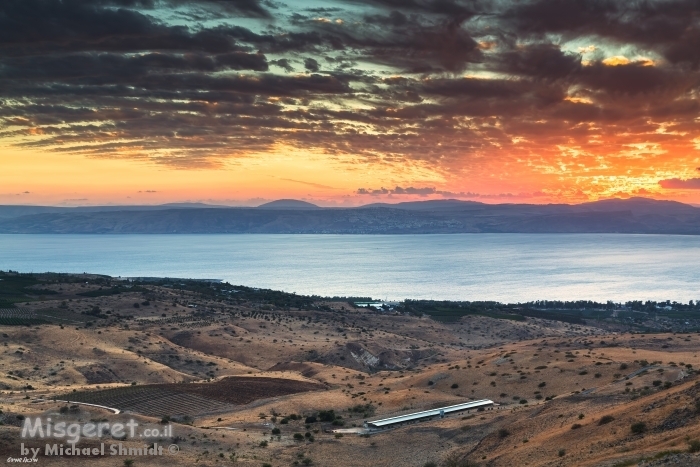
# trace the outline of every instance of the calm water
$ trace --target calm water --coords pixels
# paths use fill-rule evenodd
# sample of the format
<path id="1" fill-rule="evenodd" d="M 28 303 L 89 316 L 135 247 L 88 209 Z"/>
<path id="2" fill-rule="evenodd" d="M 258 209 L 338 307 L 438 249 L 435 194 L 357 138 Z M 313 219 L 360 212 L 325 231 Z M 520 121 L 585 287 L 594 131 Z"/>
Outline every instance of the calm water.
<path id="1" fill-rule="evenodd" d="M 0 270 L 17 270 L 23 272 L 89 272 L 120 276 L 157 276 L 223 279 L 233 284 L 276 289 L 303 294 L 370 296 L 383 299 L 423 298 L 434 299 L 492 300 L 512 302 L 540 299 L 572 299 L 615 300 L 642 299 L 687 301 L 700 299 L 700 237 L 653 235 L 596 235 L 463 234 L 459 235 L 374 236 L 332 235 L 0 235 Z"/>

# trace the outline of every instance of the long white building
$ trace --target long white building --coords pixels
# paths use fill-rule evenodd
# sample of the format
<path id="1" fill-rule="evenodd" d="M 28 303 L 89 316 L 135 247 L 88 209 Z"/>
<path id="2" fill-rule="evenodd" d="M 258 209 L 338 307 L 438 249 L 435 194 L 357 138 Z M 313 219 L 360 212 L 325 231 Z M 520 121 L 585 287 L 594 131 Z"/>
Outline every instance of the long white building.
<path id="1" fill-rule="evenodd" d="M 442 418 L 449 414 L 462 413 L 481 408 L 493 407 L 495 403 L 491 400 L 485 399 L 445 407 L 412 413 L 384 419 L 366 422 L 365 424 L 367 428 L 384 429 L 400 426 L 406 424 L 429 420 L 437 418 Z"/>

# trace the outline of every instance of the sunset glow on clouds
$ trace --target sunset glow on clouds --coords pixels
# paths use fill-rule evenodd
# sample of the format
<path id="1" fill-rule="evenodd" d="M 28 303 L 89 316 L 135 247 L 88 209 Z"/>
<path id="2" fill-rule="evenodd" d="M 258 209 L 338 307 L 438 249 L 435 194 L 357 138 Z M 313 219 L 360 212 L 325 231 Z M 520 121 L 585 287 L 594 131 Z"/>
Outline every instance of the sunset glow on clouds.
<path id="1" fill-rule="evenodd" d="M 222 0 L 2 0 L 0 12 L 0 203 L 80 204 L 197 201 L 231 204 L 253 204 L 276 198 L 302 198 L 328 205 L 353 205 L 379 200 L 458 198 L 492 202 L 576 202 L 613 197 L 644 196 L 700 203 L 700 5 L 692 0 L 622 1 L 531 0 L 525 1 L 399 0 L 306 1 Z"/>

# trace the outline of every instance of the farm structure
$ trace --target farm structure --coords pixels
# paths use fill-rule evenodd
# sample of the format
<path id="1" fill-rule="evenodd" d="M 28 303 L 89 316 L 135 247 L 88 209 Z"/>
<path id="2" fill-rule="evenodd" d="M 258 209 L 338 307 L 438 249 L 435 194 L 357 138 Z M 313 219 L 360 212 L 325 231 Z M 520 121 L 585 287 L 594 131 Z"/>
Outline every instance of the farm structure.
<path id="1" fill-rule="evenodd" d="M 367 422 L 365 424 L 367 428 L 382 429 L 392 428 L 408 424 L 435 419 L 436 418 L 443 418 L 449 414 L 461 413 L 476 409 L 491 409 L 494 405 L 493 400 L 484 399 L 455 405 L 407 414 L 384 419 Z"/>

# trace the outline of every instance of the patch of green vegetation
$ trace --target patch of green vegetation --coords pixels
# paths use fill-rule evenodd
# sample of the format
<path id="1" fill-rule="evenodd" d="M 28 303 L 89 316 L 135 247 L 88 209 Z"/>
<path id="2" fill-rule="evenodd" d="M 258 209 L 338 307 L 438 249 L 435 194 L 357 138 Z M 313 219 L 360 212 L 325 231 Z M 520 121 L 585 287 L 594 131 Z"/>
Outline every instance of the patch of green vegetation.
<path id="1" fill-rule="evenodd" d="M 27 326 L 44 324 L 48 324 L 50 322 L 45 320 L 37 318 L 6 318 L 0 317 L 0 325 L 9 326 Z"/>
<path id="2" fill-rule="evenodd" d="M 40 282 L 34 274 L 24 274 L 0 271 L 0 308 L 8 308 L 13 307 L 15 303 L 37 300 L 41 295 L 56 294 L 52 291 L 30 289 L 28 288 L 40 284 Z"/>
<path id="3" fill-rule="evenodd" d="M 119 294 L 129 292 L 147 292 L 148 290 L 144 288 L 138 286 L 134 287 L 116 286 L 117 287 L 102 288 L 95 290 L 79 293 L 77 295 L 88 297 L 98 297 L 118 295 Z"/>
<path id="4" fill-rule="evenodd" d="M 504 319 L 518 321 L 524 321 L 525 317 L 520 314 L 512 313 L 506 306 L 496 302 L 465 302 L 443 301 L 421 300 L 407 300 L 397 307 L 398 311 L 406 312 L 420 316 L 427 315 L 438 321 L 447 322 L 454 322 L 467 315 L 476 315 L 489 317 L 497 319 Z"/>

